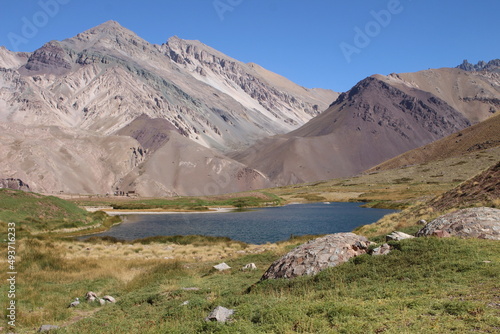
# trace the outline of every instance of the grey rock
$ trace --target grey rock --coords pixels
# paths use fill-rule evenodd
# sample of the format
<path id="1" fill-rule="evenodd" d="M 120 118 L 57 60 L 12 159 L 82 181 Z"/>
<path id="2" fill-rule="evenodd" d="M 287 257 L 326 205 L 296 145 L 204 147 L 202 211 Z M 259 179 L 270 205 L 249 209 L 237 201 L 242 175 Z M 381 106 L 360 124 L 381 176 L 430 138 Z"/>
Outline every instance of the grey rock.
<path id="1" fill-rule="evenodd" d="M 59 329 L 59 326 L 53 325 L 42 325 L 38 330 L 38 332 L 42 333 L 43 332 L 50 332 L 48 331 Z"/>
<path id="2" fill-rule="evenodd" d="M 96 294 L 94 292 L 90 291 L 86 293 L 85 297 L 88 302 L 92 302 L 96 301 L 97 297 L 98 298 Z"/>
<path id="3" fill-rule="evenodd" d="M 375 256 L 382 255 L 386 255 L 390 253 L 391 249 L 391 247 L 387 244 L 383 244 L 383 245 L 376 248 L 372 250 L 371 255 Z"/>
<path id="4" fill-rule="evenodd" d="M 427 223 L 427 221 L 423 219 L 422 219 L 417 222 L 417 223 L 421 225 L 426 225 Z"/>
<path id="5" fill-rule="evenodd" d="M 398 241 L 406 239 L 415 238 L 414 236 L 402 232 L 396 231 L 393 232 L 386 236 L 386 241 Z"/>
<path id="6" fill-rule="evenodd" d="M 261 280 L 283 278 L 291 278 L 306 275 L 314 275 L 327 268 L 336 266 L 347 261 L 352 257 L 367 253 L 368 245 L 372 244 L 365 237 L 357 235 L 353 233 L 339 233 L 329 235 L 312 240 L 296 248 L 281 258 L 275 261 L 263 275 Z"/>
<path id="7" fill-rule="evenodd" d="M 68 308 L 71 307 L 77 307 L 80 303 L 79 298 L 76 298 L 75 301 L 74 301 L 71 303 L 70 304 L 68 307 Z"/>
<path id="8" fill-rule="evenodd" d="M 222 323 L 226 322 L 228 320 L 230 316 L 234 314 L 234 310 L 225 308 L 226 307 L 218 306 L 205 318 L 205 321 L 216 321 Z"/>
<path id="9" fill-rule="evenodd" d="M 439 237 L 454 236 L 464 238 L 475 238 L 496 240 L 500 240 L 500 210 L 495 208 L 481 207 L 479 208 L 472 208 L 460 210 L 446 214 L 436 219 L 429 223 L 416 234 L 418 237 L 435 235 Z"/>
<path id="10" fill-rule="evenodd" d="M 116 303 L 116 301 L 114 297 L 107 295 L 102 298 L 103 299 L 107 302 L 114 303 Z"/>
<path id="11" fill-rule="evenodd" d="M 100 298 L 99 298 L 99 302 L 101 306 L 105 305 L 106 303 L 106 301 L 104 299 Z"/>
<path id="12" fill-rule="evenodd" d="M 246 271 L 251 270 L 255 270 L 257 269 L 257 265 L 256 267 L 255 263 L 248 263 L 250 264 L 246 264 L 244 267 L 243 266 L 241 270 Z"/>
<path id="13" fill-rule="evenodd" d="M 221 263 L 213 267 L 215 269 L 219 271 L 222 271 L 231 269 L 231 267 L 227 265 L 227 264 L 223 262 L 224 263 Z"/>

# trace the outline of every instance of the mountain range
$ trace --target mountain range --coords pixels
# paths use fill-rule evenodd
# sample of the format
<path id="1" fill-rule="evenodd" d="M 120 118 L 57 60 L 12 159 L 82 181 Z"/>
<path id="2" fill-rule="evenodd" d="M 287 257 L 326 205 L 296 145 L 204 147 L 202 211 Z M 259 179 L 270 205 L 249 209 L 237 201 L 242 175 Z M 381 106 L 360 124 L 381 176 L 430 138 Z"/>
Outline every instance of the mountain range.
<path id="1" fill-rule="evenodd" d="M 58 192 L 96 194 L 131 192 L 144 196 L 204 195 L 226 193 L 356 174 L 407 151 L 432 142 L 487 119 L 500 109 L 500 74 L 498 61 L 473 65 L 466 62 L 457 68 L 447 68 L 410 73 L 371 76 L 362 80 L 349 91 L 341 94 L 327 89 L 302 87 L 253 63 L 243 63 L 199 42 L 172 37 L 162 45 L 151 44 L 112 20 L 66 40 L 49 42 L 33 52 L 14 53 L 0 46 L 0 178 L 20 178 L 34 191 L 48 193 Z"/>

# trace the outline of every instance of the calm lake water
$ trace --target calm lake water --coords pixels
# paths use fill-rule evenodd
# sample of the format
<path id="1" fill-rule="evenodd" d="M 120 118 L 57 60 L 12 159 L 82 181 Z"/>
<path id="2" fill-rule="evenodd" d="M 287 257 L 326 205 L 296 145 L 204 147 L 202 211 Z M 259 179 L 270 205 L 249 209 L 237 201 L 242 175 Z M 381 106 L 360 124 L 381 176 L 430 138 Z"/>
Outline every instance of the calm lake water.
<path id="1" fill-rule="evenodd" d="M 162 235 L 193 235 L 222 236 L 252 244 L 271 243 L 288 239 L 292 235 L 296 236 L 310 234 L 315 235 L 348 232 L 359 226 L 375 222 L 384 215 L 395 212 L 394 210 L 361 208 L 359 203 L 313 203 L 264 208 L 245 212 L 210 213 L 169 214 L 147 215 L 132 215 L 122 216 L 123 223 L 114 227 L 103 233 L 97 234 L 97 236 L 111 236 L 125 240 L 129 240 Z"/>

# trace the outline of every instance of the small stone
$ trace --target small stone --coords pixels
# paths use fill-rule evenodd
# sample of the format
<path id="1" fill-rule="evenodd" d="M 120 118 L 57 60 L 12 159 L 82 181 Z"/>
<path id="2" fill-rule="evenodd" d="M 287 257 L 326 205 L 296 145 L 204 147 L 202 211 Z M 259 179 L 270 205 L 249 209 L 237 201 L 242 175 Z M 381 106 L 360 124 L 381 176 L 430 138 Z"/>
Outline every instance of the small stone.
<path id="1" fill-rule="evenodd" d="M 114 297 L 107 295 L 102 298 L 103 299 L 107 302 L 114 303 L 116 303 L 116 301 Z"/>
<path id="2" fill-rule="evenodd" d="M 224 323 L 228 320 L 230 316 L 234 314 L 234 310 L 225 308 L 226 307 L 218 306 L 205 318 L 205 321 L 216 321 L 220 323 Z"/>
<path id="3" fill-rule="evenodd" d="M 391 247 L 387 244 L 383 244 L 383 245 L 376 248 L 372 250 L 372 251 L 371 255 L 375 256 L 382 255 L 386 255 L 390 253 L 391 249 Z"/>
<path id="4" fill-rule="evenodd" d="M 184 301 L 181 305 L 181 306 L 185 306 L 189 304 L 191 302 L 187 301 Z"/>
<path id="5" fill-rule="evenodd" d="M 414 236 L 402 232 L 396 231 L 393 232 L 386 236 L 386 241 L 399 241 L 401 240 L 415 238 Z"/>
<path id="6" fill-rule="evenodd" d="M 106 301 L 104 299 L 100 298 L 99 297 L 99 302 L 101 306 L 106 304 Z"/>
<path id="7" fill-rule="evenodd" d="M 246 264 L 241 270 L 245 271 L 252 270 L 257 270 L 257 265 L 256 267 L 255 263 L 248 263 L 250 264 Z"/>
<path id="8" fill-rule="evenodd" d="M 183 289 L 181 290 L 188 291 L 198 291 L 201 289 L 197 287 L 184 287 L 180 289 Z"/>
<path id="9" fill-rule="evenodd" d="M 75 301 L 74 301 L 71 303 L 70 304 L 68 307 L 68 308 L 71 307 L 77 307 L 80 303 L 79 298 L 76 298 Z"/>
<path id="10" fill-rule="evenodd" d="M 219 271 L 223 271 L 226 270 L 231 269 L 231 267 L 227 265 L 227 264 L 223 262 L 224 263 L 221 263 L 213 267 L 215 269 Z"/>
<path id="11" fill-rule="evenodd" d="M 43 325 L 39 328 L 38 332 L 50 332 L 48 331 L 59 329 L 59 326 L 53 325 Z"/>
<path id="12" fill-rule="evenodd" d="M 427 223 L 427 221 L 423 219 L 422 219 L 418 221 L 417 224 L 422 225 L 426 225 Z"/>
<path id="13" fill-rule="evenodd" d="M 97 297 L 97 296 L 94 292 L 90 291 L 86 293 L 85 297 L 88 302 L 92 302 L 96 301 Z"/>

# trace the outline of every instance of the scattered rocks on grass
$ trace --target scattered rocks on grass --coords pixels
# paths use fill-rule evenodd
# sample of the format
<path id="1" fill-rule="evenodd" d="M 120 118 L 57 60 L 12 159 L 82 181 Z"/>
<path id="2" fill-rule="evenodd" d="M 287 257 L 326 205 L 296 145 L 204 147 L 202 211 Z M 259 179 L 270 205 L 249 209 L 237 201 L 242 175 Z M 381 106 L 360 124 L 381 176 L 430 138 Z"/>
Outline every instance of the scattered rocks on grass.
<path id="1" fill-rule="evenodd" d="M 386 236 L 386 241 L 398 241 L 406 239 L 415 238 L 414 236 L 402 232 L 396 231 L 393 232 Z"/>
<path id="2" fill-rule="evenodd" d="M 337 233 L 318 238 L 310 241 L 296 248 L 281 258 L 274 262 L 261 278 L 261 280 L 269 279 L 290 278 L 306 275 L 313 275 L 327 268 L 336 266 L 347 261 L 352 257 L 367 253 L 368 246 L 372 243 L 366 237 L 360 236 L 353 233 Z"/>
<path id="3" fill-rule="evenodd" d="M 234 314 L 234 310 L 225 308 L 226 307 L 218 306 L 205 318 L 205 321 L 216 321 L 220 323 L 224 323 L 229 320 L 230 316 Z"/>
<path id="4" fill-rule="evenodd" d="M 465 238 L 475 238 L 496 240 L 500 240 L 500 209 L 485 207 L 479 207 L 460 210 L 446 214 L 430 222 L 416 234 L 418 237 L 434 235 L 440 237 L 453 236 Z"/>
<path id="5" fill-rule="evenodd" d="M 227 265 L 227 264 L 223 262 L 224 263 L 221 263 L 213 267 L 215 269 L 219 271 L 222 271 L 231 269 L 231 267 Z"/>

